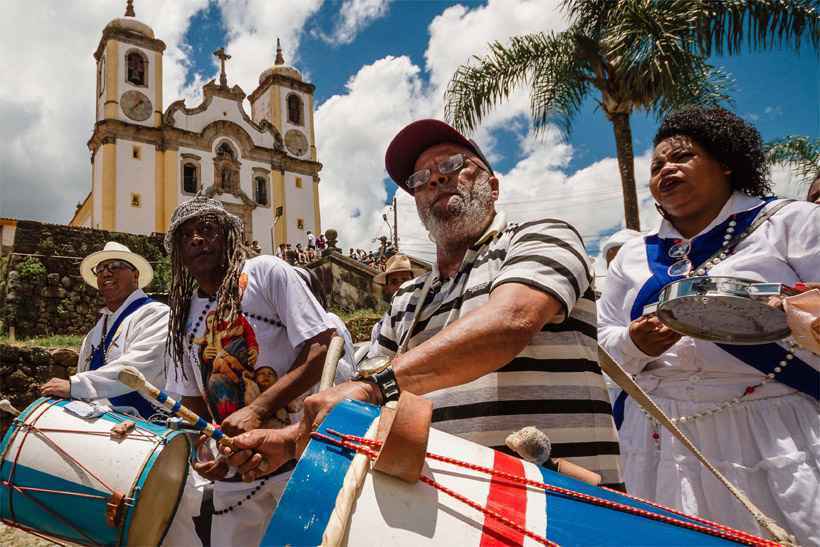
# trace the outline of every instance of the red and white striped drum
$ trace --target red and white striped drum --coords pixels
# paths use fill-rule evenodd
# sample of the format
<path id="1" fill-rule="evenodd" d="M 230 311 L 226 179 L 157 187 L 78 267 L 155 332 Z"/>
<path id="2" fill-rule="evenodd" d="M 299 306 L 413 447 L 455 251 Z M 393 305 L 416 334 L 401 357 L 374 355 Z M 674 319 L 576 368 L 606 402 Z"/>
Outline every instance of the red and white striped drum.
<path id="1" fill-rule="evenodd" d="M 771 545 L 775 543 L 698 518 L 689 516 L 611 490 L 594 487 L 527 462 L 453 436 L 431 429 L 426 460 L 420 482 L 411 484 L 370 469 L 370 457 L 365 452 L 379 449 L 372 441 L 380 409 L 368 404 L 347 401 L 336 406 L 318 430 L 327 437 L 312 439 L 293 473 L 261 545 L 383 545 L 417 547 L 421 545 L 464 546 L 561 544 L 566 545 Z"/>

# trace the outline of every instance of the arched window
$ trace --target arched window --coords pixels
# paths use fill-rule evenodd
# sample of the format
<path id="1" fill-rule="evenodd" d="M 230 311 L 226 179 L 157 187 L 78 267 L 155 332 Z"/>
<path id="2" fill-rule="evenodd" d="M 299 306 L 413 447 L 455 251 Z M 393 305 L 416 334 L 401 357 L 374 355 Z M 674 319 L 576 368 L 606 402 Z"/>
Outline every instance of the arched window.
<path id="1" fill-rule="evenodd" d="M 256 203 L 263 206 L 268 206 L 268 199 L 267 178 L 259 176 L 254 179 L 254 195 Z"/>
<path id="2" fill-rule="evenodd" d="M 217 149 L 217 156 L 221 159 L 229 159 L 234 160 L 236 159 L 236 155 L 232 147 L 226 142 L 222 142 Z"/>
<path id="3" fill-rule="evenodd" d="M 196 165 L 191 163 L 185 163 L 183 166 L 183 193 L 195 194 L 199 191 L 198 169 Z"/>
<path id="4" fill-rule="evenodd" d="M 134 85 L 143 86 L 147 86 L 147 58 L 141 52 L 135 51 L 131 51 L 126 56 L 126 80 Z"/>
<path id="5" fill-rule="evenodd" d="M 297 94 L 292 94 L 287 97 L 287 102 L 288 122 L 295 125 L 303 125 L 303 104 L 301 99 Z"/>

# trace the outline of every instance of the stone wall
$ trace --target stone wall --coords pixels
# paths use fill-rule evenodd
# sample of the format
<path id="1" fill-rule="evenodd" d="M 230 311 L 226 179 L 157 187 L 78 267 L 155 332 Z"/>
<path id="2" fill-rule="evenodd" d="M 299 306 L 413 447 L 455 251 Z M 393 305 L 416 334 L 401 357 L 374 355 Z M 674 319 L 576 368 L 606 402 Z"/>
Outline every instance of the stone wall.
<path id="1" fill-rule="evenodd" d="M 103 303 L 96 290 L 85 283 L 79 273 L 79 264 L 85 256 L 102 249 L 106 241 L 118 241 L 146 258 L 161 272 L 166 269 L 161 234 L 147 236 L 17 220 L 12 251 L 4 254 L 0 268 L 0 318 L 6 331 L 14 325 L 16 337 L 23 338 L 55 334 L 86 334 L 96 321 L 97 313 Z M 145 292 L 164 291 L 164 274 L 159 274 Z"/>
<path id="2" fill-rule="evenodd" d="M 328 307 L 346 311 L 378 308 L 381 304 L 382 287 L 372 281 L 378 272 L 358 261 L 348 258 L 337 252 L 333 252 L 306 266 L 317 274 L 321 281 L 326 293 Z"/>
<path id="3" fill-rule="evenodd" d="M 39 385 L 54 377 L 66 379 L 76 372 L 78 355 L 76 351 L 69 349 L 55 349 L 51 350 L 35 347 L 24 347 L 8 345 L 0 345 L 0 399 L 8 399 L 17 410 L 22 410 L 32 402 L 39 397 Z M 0 412 L 0 430 L 4 433 L 12 418 L 8 413 Z"/>

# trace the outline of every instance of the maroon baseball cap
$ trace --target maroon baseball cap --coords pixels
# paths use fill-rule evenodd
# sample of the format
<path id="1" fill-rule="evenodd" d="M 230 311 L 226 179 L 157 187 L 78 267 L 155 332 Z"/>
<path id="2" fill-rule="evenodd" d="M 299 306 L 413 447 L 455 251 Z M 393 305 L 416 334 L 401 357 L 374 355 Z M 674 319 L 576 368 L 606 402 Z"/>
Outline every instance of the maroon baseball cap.
<path id="1" fill-rule="evenodd" d="M 389 175 L 399 186 L 412 195 L 413 191 L 406 186 L 407 179 L 413 174 L 415 162 L 424 151 L 438 144 L 449 143 L 460 145 L 472 151 L 486 166 L 490 170 L 490 174 L 494 175 L 492 168 L 477 144 L 472 140 L 465 137 L 454 128 L 442 121 L 434 119 L 423 119 L 411 123 L 402 129 L 393 139 L 387 149 L 385 156 L 385 164 Z"/>

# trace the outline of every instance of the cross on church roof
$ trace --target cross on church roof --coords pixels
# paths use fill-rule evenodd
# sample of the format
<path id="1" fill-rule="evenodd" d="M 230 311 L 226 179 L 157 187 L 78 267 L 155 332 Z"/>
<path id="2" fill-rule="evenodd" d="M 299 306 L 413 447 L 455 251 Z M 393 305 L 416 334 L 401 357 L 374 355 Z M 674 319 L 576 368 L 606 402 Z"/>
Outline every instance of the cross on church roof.
<path id="1" fill-rule="evenodd" d="M 220 82 L 220 86 L 227 87 L 227 79 L 225 69 L 225 61 L 231 58 L 231 56 L 227 54 L 223 48 L 220 48 L 213 53 L 216 57 L 220 59 L 221 65 Z"/>
<path id="2" fill-rule="evenodd" d="M 285 62 L 283 56 L 279 38 L 277 38 L 277 48 L 276 52 L 275 65 L 283 65 Z"/>
<path id="3" fill-rule="evenodd" d="M 135 17 L 135 13 L 133 5 L 133 0 L 127 0 L 127 4 L 125 14 L 126 17 Z"/>

